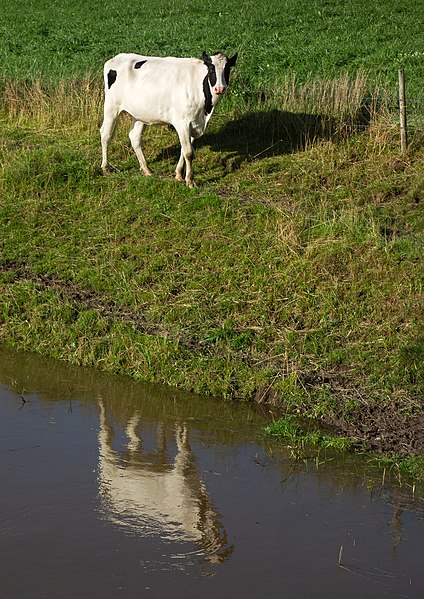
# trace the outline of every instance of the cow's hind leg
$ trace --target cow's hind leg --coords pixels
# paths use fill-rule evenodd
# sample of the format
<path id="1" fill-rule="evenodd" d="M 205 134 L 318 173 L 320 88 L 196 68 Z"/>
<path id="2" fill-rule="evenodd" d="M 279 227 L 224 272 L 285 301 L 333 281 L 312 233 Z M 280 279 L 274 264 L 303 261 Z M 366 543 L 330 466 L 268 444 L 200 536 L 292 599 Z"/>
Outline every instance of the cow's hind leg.
<path id="1" fill-rule="evenodd" d="M 131 129 L 129 133 L 129 137 L 133 148 L 138 160 L 140 165 L 140 169 L 146 176 L 150 176 L 152 172 L 148 166 L 144 155 L 142 149 L 142 140 L 143 132 L 145 124 L 140 121 L 133 119 L 133 124 Z"/>
<path id="2" fill-rule="evenodd" d="M 117 119 L 119 115 L 119 112 L 108 107 L 105 102 L 104 117 L 103 123 L 100 129 L 101 142 L 102 150 L 102 160 L 101 167 L 104 173 L 110 172 L 111 169 L 108 160 L 107 155 L 108 145 L 113 135 L 115 128 Z"/>

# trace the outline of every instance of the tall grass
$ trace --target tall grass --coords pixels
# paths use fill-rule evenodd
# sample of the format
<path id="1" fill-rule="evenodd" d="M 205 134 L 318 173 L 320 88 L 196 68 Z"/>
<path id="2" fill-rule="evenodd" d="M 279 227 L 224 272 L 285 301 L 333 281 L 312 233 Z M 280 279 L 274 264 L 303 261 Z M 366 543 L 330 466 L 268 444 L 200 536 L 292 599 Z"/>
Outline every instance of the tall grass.
<path id="1" fill-rule="evenodd" d="M 257 103 L 255 107 L 254 100 L 250 108 L 266 109 L 278 108 L 291 112 L 301 112 L 307 114 L 317 114 L 337 119 L 354 121 L 356 117 L 362 118 L 365 110 L 372 116 L 379 110 L 388 108 L 391 103 L 387 88 L 383 83 L 371 81 L 368 73 L 362 69 L 353 76 L 346 72 L 332 78 L 328 77 L 312 78 L 305 82 L 300 81 L 293 72 L 287 72 L 274 88 L 255 92 Z M 236 91 L 235 95 L 243 95 L 243 92 Z M 250 95 L 245 91 L 247 98 Z"/>
<path id="2" fill-rule="evenodd" d="M 264 129 L 264 121 L 267 121 L 266 136 L 272 129 L 270 138 L 273 144 L 277 135 L 283 136 L 298 131 L 305 133 L 302 142 L 324 137 L 328 139 L 368 127 L 371 122 L 383 116 L 387 117 L 392 100 L 383 85 L 372 83 L 364 70 L 352 77 L 346 73 L 335 78 L 317 78 L 302 84 L 293 73 L 286 74 L 274 89 L 260 90 L 252 92 L 235 85 L 226 101 L 225 120 L 241 118 L 243 127 L 246 115 L 253 121 L 249 126 L 257 127 L 259 131 Z M 88 128 L 97 127 L 102 117 L 103 85 L 101 77 L 90 74 L 77 81 L 67 79 L 49 83 L 38 79 L 31 81 L 6 78 L 0 81 L 0 88 L 2 96 L 2 110 L 18 125 L 29 119 L 39 126 L 50 127 L 68 126 L 74 128 Z"/>
<path id="3" fill-rule="evenodd" d="M 34 126 L 45 127 L 57 127 L 64 125 L 74 128 L 86 128 L 98 123 L 103 97 L 103 88 L 98 76 L 86 75 L 83 79 L 73 81 L 66 79 L 53 83 L 48 83 L 40 79 L 30 80 L 23 80 L 6 78 L 0 81 L 0 90 L 2 97 L 2 112 L 18 126 L 24 123 L 32 122 Z"/>

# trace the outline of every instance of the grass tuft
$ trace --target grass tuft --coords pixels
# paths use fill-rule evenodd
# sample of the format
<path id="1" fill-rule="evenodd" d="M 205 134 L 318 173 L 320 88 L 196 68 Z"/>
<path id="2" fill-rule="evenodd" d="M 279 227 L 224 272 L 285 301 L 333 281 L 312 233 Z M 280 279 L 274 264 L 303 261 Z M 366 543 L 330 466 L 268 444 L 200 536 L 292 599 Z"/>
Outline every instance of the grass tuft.
<path id="1" fill-rule="evenodd" d="M 294 415 L 289 415 L 277 420 L 266 428 L 266 433 L 272 436 L 277 437 L 290 446 L 294 447 L 297 451 L 304 450 L 309 446 L 315 446 L 324 449 L 333 449 L 339 451 L 352 451 L 350 450 L 361 448 L 362 444 L 357 440 L 341 436 L 332 435 L 324 433 L 318 426 L 309 424 L 301 424 Z"/>

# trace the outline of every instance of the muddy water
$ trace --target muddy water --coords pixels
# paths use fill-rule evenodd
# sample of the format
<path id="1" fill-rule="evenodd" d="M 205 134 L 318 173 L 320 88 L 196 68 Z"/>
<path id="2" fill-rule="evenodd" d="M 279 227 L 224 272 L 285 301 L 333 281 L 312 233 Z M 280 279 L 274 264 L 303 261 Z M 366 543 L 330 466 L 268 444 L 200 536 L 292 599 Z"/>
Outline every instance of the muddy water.
<path id="1" fill-rule="evenodd" d="M 364 461 L 331 459 L 317 466 L 313 459 L 294 464 L 289 450 L 270 444 L 263 436 L 264 415 L 252 406 L 226 404 L 104 375 L 0 348 L 0 596 L 6 599 L 73 598 L 244 598 L 277 597 L 288 598 L 420 598 L 424 596 L 424 520 L 419 498 L 408 490 L 382 483 L 381 474 L 365 470 Z"/>

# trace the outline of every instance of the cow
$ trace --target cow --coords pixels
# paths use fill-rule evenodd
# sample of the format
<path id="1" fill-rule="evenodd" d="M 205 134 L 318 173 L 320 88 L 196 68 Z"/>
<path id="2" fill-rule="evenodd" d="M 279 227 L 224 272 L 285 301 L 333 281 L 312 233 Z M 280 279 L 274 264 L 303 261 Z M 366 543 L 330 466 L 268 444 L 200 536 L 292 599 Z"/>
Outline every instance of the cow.
<path id="1" fill-rule="evenodd" d="M 202 136 L 215 107 L 222 98 L 228 87 L 230 70 L 236 63 L 237 53 L 230 58 L 222 53 L 208 54 L 203 52 L 202 59 L 169 57 L 153 57 L 125 53 L 119 54 L 105 63 L 104 68 L 105 99 L 104 104 L 104 119 L 100 130 L 102 150 L 102 169 L 104 173 L 111 171 L 107 156 L 108 144 L 113 134 L 118 116 L 123 110 L 132 117 L 132 127 L 128 135 L 140 165 L 140 170 L 147 176 L 152 174 L 142 150 L 142 136 L 145 125 L 158 124 L 172 125 L 177 132 L 181 146 L 181 153 L 175 172 L 177 181 L 183 181 L 183 170 L 185 164 L 185 181 L 187 186 L 194 187 L 192 163 L 194 153 L 192 141 Z"/>
<path id="2" fill-rule="evenodd" d="M 169 429 L 165 423 L 154 424 L 144 421 L 138 411 L 125 420 L 125 434 L 120 445 L 116 443 L 116 426 L 108 414 L 103 400 L 99 397 L 100 423 L 98 435 L 99 449 L 98 477 L 100 501 L 100 511 L 106 520 L 133 534 L 157 534 L 169 543 L 178 541 L 192 543 L 208 563 L 220 563 L 233 553 L 233 546 L 227 544 L 227 532 L 220 522 L 196 462 L 196 458 L 189 444 L 189 432 L 186 423 L 178 422 Z M 156 428 L 156 449 L 148 451 L 143 446 L 144 439 Z"/>

